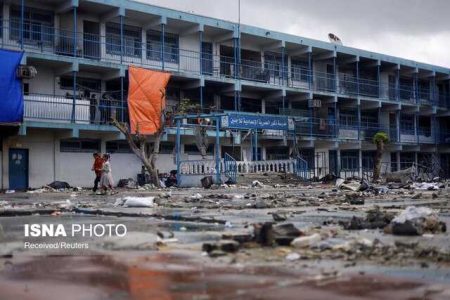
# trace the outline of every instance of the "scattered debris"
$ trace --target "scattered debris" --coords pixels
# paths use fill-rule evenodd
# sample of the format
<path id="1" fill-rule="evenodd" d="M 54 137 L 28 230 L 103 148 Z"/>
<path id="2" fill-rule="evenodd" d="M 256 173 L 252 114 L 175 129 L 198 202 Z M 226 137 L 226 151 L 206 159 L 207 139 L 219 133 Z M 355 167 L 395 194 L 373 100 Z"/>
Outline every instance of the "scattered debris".
<path id="1" fill-rule="evenodd" d="M 282 222 L 287 220 L 287 217 L 285 213 L 272 213 L 272 216 L 275 222 Z"/>
<path id="2" fill-rule="evenodd" d="M 126 197 L 117 199 L 115 205 L 115 206 L 132 207 L 152 207 L 156 204 L 154 203 L 155 197 L 134 197 L 128 196 Z"/>
<path id="3" fill-rule="evenodd" d="M 126 179 L 120 179 L 117 185 L 118 188 L 125 188 L 132 189 L 136 189 L 138 185 L 136 181 L 134 179 L 130 178 Z"/>
<path id="4" fill-rule="evenodd" d="M 414 182 L 411 187 L 414 189 L 419 190 L 439 190 L 441 185 L 441 184 L 433 182 L 431 183 L 422 183 Z"/>
<path id="5" fill-rule="evenodd" d="M 286 260 L 291 261 L 299 260 L 301 258 L 300 254 L 293 252 L 289 253 L 286 257 Z"/>
<path id="6" fill-rule="evenodd" d="M 353 216 L 350 221 L 339 222 L 347 230 L 351 230 L 374 229 L 381 229 L 388 225 L 394 217 L 394 215 L 390 213 L 382 211 L 379 207 L 375 207 L 368 211 L 365 219 L 359 217 Z"/>
<path id="7" fill-rule="evenodd" d="M 251 186 L 254 188 L 264 188 L 264 186 L 260 181 L 256 180 L 253 181 Z"/>
<path id="8" fill-rule="evenodd" d="M 207 242 L 203 244 L 202 249 L 204 251 L 208 253 L 210 253 L 216 250 L 219 250 L 225 252 L 236 252 L 239 250 L 240 244 L 237 242 L 233 240 L 221 240 L 217 242 Z"/>
<path id="9" fill-rule="evenodd" d="M 207 176 L 201 179 L 201 181 L 202 187 L 206 189 L 210 189 L 213 184 L 213 180 L 212 176 Z"/>
<path id="10" fill-rule="evenodd" d="M 48 185 L 48 186 L 56 190 L 66 189 L 70 189 L 72 187 L 66 182 L 59 181 L 55 181 L 49 184 Z"/>
<path id="11" fill-rule="evenodd" d="M 309 236 L 305 236 L 299 237 L 295 239 L 291 242 L 291 246 L 295 247 L 296 248 L 303 248 L 310 247 L 321 241 L 321 237 L 320 234 L 316 233 Z"/>
<path id="12" fill-rule="evenodd" d="M 425 233 L 433 233 L 431 234 L 446 232 L 446 223 L 439 220 L 437 213 L 433 210 L 429 208 L 425 207 L 419 207 L 411 206 L 408 207 L 392 220 L 390 224 L 385 229 L 385 233 L 391 233 L 395 235 L 422 235 Z"/>

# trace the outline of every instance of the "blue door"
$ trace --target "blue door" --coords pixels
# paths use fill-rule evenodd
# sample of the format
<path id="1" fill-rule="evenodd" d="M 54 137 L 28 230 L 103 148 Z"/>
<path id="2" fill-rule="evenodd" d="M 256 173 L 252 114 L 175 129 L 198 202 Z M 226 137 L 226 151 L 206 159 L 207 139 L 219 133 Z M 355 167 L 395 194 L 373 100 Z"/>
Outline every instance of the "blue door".
<path id="1" fill-rule="evenodd" d="M 24 189 L 28 188 L 28 150 L 24 149 L 10 148 L 9 151 L 9 189 L 18 190 Z"/>

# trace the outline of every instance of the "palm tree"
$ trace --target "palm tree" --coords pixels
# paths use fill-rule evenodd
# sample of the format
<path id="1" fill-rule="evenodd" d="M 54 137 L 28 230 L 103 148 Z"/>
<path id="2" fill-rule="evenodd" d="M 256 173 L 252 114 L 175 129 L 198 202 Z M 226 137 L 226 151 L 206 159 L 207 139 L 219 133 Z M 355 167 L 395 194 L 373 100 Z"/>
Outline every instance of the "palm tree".
<path id="1" fill-rule="evenodd" d="M 376 146 L 376 152 L 374 160 L 374 162 L 373 181 L 378 180 L 380 177 L 382 156 L 384 152 L 384 148 L 385 144 L 389 142 L 389 140 L 388 135 L 384 132 L 379 132 L 375 134 L 373 138 L 373 142 Z"/>

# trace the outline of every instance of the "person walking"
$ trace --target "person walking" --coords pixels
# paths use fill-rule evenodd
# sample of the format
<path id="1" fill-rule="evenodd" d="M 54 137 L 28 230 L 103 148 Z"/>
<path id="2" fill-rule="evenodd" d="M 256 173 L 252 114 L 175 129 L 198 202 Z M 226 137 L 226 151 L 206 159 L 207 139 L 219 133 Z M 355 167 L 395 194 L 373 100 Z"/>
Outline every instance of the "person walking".
<path id="1" fill-rule="evenodd" d="M 94 160 L 93 166 L 92 167 L 92 171 L 94 172 L 96 177 L 95 177 L 93 190 L 94 194 L 98 189 L 98 186 L 101 179 L 103 166 L 103 159 L 100 154 L 96 152 L 96 153 L 93 154 Z"/>
<path id="2" fill-rule="evenodd" d="M 113 180 L 111 167 L 110 160 L 110 155 L 108 154 L 104 154 L 103 157 L 103 165 L 101 179 L 100 183 L 104 194 L 106 194 L 109 188 L 111 190 L 111 194 L 115 193 L 114 190 L 114 182 Z"/>

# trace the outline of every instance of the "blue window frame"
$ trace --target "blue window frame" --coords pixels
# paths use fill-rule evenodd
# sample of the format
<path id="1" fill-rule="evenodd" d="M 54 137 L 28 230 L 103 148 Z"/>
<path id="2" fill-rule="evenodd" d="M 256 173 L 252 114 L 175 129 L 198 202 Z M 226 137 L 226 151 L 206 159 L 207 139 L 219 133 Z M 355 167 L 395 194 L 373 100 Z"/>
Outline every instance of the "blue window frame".
<path id="1" fill-rule="evenodd" d="M 175 34 L 165 33 L 164 44 L 164 62 L 179 63 L 179 36 Z M 153 60 L 160 61 L 162 60 L 161 53 L 161 32 L 152 30 L 148 30 L 147 33 L 147 59 Z"/>
<path id="2" fill-rule="evenodd" d="M 100 150 L 101 140 L 97 139 L 78 139 L 74 138 L 72 139 L 64 139 L 60 140 L 60 152 L 80 152 L 89 153 L 100 152 Z"/>
<path id="3" fill-rule="evenodd" d="M 344 170 L 348 170 L 355 171 L 359 169 L 359 157 L 358 151 L 352 151 L 354 150 L 350 151 L 342 151 L 341 154 L 341 168 Z"/>
<path id="4" fill-rule="evenodd" d="M 374 160 L 375 152 L 373 151 L 365 151 L 363 152 L 362 153 L 362 168 L 366 170 L 373 170 L 374 166 Z"/>
<path id="5" fill-rule="evenodd" d="M 141 57 L 142 49 L 142 41 L 141 28 L 134 26 L 124 25 L 123 32 L 124 35 L 123 40 L 124 44 L 123 55 L 133 57 Z M 120 55 L 121 53 L 121 43 L 120 28 L 120 24 L 114 23 L 106 23 L 106 50 L 107 54 Z"/>
<path id="6" fill-rule="evenodd" d="M 406 115 L 402 114 L 400 120 L 400 129 L 402 134 L 414 135 L 415 134 L 414 121 L 414 116 L 412 115 Z"/>
<path id="7" fill-rule="evenodd" d="M 308 80 L 309 75 L 310 71 L 308 70 L 309 66 L 308 62 L 306 61 L 292 58 L 291 61 L 291 76 L 292 80 L 301 81 L 303 81 L 307 82 Z"/>
<path id="8" fill-rule="evenodd" d="M 128 142 L 125 140 L 118 140 L 114 141 L 107 141 L 106 144 L 106 152 L 109 153 L 132 153 L 132 151 L 130 147 Z"/>
<path id="9" fill-rule="evenodd" d="M 342 127 L 348 127 L 353 128 L 357 127 L 357 116 L 355 112 L 347 112 L 343 111 L 339 113 L 339 125 Z"/>
<path id="10" fill-rule="evenodd" d="M 24 12 L 23 35 L 24 41 L 22 42 L 29 44 L 52 44 L 54 36 L 54 16 L 53 12 L 29 7 L 25 7 Z M 19 6 L 12 5 L 10 9 L 10 39 L 19 41 L 20 39 L 21 10 Z"/>

